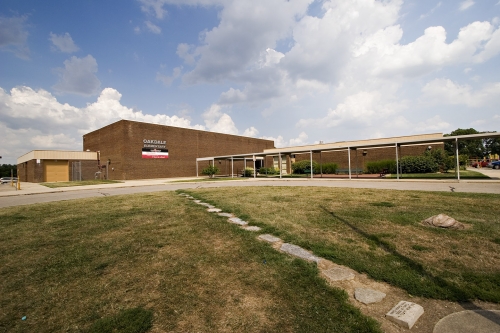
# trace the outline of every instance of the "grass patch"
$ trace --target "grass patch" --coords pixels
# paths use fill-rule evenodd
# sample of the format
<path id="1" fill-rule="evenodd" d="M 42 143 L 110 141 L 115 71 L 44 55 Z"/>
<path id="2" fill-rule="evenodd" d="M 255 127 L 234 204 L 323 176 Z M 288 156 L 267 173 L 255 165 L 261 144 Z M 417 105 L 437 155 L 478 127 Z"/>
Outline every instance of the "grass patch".
<path id="1" fill-rule="evenodd" d="M 0 209 L 0 309 L 0 332 L 80 332 L 113 330 L 119 332 L 152 325 L 151 331 L 160 332 L 380 332 L 378 324 L 351 305 L 345 292 L 331 287 L 319 276 L 316 265 L 276 252 L 268 243 L 256 241 L 256 234 L 241 229 L 215 214 L 207 213 L 205 208 L 171 192 L 85 199 Z M 126 323 L 127 328 L 119 327 L 120 323 Z M 133 318 L 141 318 L 137 324 Z"/>
<path id="2" fill-rule="evenodd" d="M 213 178 L 201 178 L 185 180 L 179 180 L 168 182 L 170 183 L 183 182 L 181 183 L 190 182 L 196 182 L 194 183 L 203 182 L 224 181 L 237 180 L 245 180 L 249 179 L 249 177 L 245 178 L 241 177 L 237 177 L 233 178 L 229 177 L 217 177 Z"/>
<path id="3" fill-rule="evenodd" d="M 373 278 L 407 290 L 409 294 L 430 298 L 463 301 L 476 299 L 500 303 L 500 268 L 498 264 L 500 257 L 500 221 L 497 211 L 499 196 L 492 194 L 448 193 L 359 189 L 264 187 L 246 188 L 203 189 L 191 190 L 190 193 L 223 209 L 238 215 L 287 241 L 311 250 L 316 254 L 340 264 L 346 265 Z M 466 230 L 447 230 L 421 226 L 420 221 L 440 213 L 446 214 L 469 226 Z"/>
<path id="4" fill-rule="evenodd" d="M 399 174 L 400 179 L 456 179 L 457 177 L 455 171 L 450 171 L 446 173 L 436 173 L 414 174 Z M 483 174 L 479 172 L 470 170 L 460 170 L 460 179 L 491 179 L 490 177 Z M 386 175 L 386 178 L 390 178 L 394 179 L 397 178 L 397 174 Z"/>
<path id="5" fill-rule="evenodd" d="M 42 185 L 51 188 L 69 187 L 78 186 L 94 185 L 107 184 L 122 183 L 121 181 L 111 180 L 86 180 L 84 181 L 60 182 L 42 183 L 39 183 Z"/>
<path id="6" fill-rule="evenodd" d="M 134 308 L 121 311 L 118 315 L 102 318 L 96 321 L 90 328 L 89 333 L 146 333 L 152 326 L 153 313 L 151 311 L 140 308 Z"/>

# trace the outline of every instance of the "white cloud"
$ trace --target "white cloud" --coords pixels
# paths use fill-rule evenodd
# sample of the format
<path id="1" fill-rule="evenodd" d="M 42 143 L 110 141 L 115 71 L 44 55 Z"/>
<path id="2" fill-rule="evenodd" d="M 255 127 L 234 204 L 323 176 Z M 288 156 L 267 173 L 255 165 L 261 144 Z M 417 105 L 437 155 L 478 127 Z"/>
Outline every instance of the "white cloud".
<path id="1" fill-rule="evenodd" d="M 485 84 L 481 89 L 474 90 L 473 87 L 467 84 L 461 85 L 448 79 L 434 79 L 425 85 L 422 89 L 422 95 L 421 99 L 427 103 L 433 105 L 463 105 L 474 108 L 483 107 L 492 107 L 500 105 L 500 82 L 490 83 Z"/>
<path id="2" fill-rule="evenodd" d="M 171 76 L 168 76 L 163 74 L 159 72 L 157 73 L 156 80 L 159 81 L 163 82 L 164 85 L 169 86 L 171 85 L 174 80 L 180 77 L 183 68 L 181 65 L 180 67 L 176 67 L 174 68 Z"/>
<path id="3" fill-rule="evenodd" d="M 163 7 L 167 1 L 159 0 L 138 0 L 141 4 L 141 10 L 146 13 L 149 14 L 154 14 L 154 16 L 158 19 L 163 19 L 168 13 L 167 11 L 163 9 Z"/>
<path id="4" fill-rule="evenodd" d="M 256 128 L 252 126 L 253 127 L 248 128 L 244 131 L 243 136 L 253 137 L 257 136 L 259 132 Z"/>
<path id="5" fill-rule="evenodd" d="M 468 9 L 474 5 L 476 3 L 472 0 L 465 0 L 460 3 L 459 8 L 460 11 L 464 11 Z"/>
<path id="6" fill-rule="evenodd" d="M 66 33 L 62 35 L 58 35 L 54 34 L 51 31 L 49 40 L 53 43 L 52 44 L 51 49 L 54 51 L 58 51 L 66 53 L 73 53 L 78 51 L 79 49 L 77 45 L 74 42 L 69 33 Z"/>
<path id="7" fill-rule="evenodd" d="M 0 16 L 0 50 L 3 51 L 12 52 L 18 57 L 24 59 L 29 59 L 30 52 L 28 47 L 26 43 L 27 41 L 28 33 L 25 29 L 26 16 L 14 17 L 6 17 Z"/>
<path id="8" fill-rule="evenodd" d="M 417 123 L 414 129 L 417 132 L 423 133 L 436 132 L 446 132 L 451 130 L 451 124 L 441 119 L 442 118 L 438 115 L 435 116 L 426 120 L 422 122 Z"/>
<path id="9" fill-rule="evenodd" d="M 231 134 L 238 135 L 238 130 L 230 116 L 227 114 L 222 112 L 222 107 L 214 103 L 210 108 L 203 113 L 202 116 L 204 119 L 207 128 L 211 131 L 221 133 Z"/>
<path id="10" fill-rule="evenodd" d="M 307 143 L 308 136 L 305 132 L 301 132 L 297 138 L 290 139 L 289 144 L 291 146 L 297 146 L 306 145 Z"/>
<path id="11" fill-rule="evenodd" d="M 283 136 L 279 135 L 281 136 L 276 137 L 268 136 L 261 136 L 260 139 L 270 140 L 274 141 L 276 149 L 277 148 L 281 148 L 286 146 L 286 142 L 283 137 Z"/>
<path id="12" fill-rule="evenodd" d="M 27 152 L 36 149 L 58 149 L 81 150 L 82 144 L 82 135 L 116 121 L 123 119 L 173 126 L 205 130 L 203 125 L 191 125 L 190 120 L 176 115 L 172 116 L 161 114 L 152 115 L 121 105 L 121 94 L 113 88 L 105 88 L 101 93 L 96 102 L 89 104 L 81 109 L 65 103 L 61 103 L 50 93 L 42 89 L 38 90 L 22 86 L 11 89 L 10 94 L 0 87 L 0 131 L 5 142 L 9 142 L 9 149 L 7 153 L 3 153 L 3 163 L 15 163 L 16 158 Z"/>
<path id="13" fill-rule="evenodd" d="M 65 68 L 59 68 L 55 71 L 61 76 L 59 82 L 53 87 L 58 91 L 64 93 L 70 93 L 87 96 L 97 94 L 101 83 L 95 74 L 98 70 L 97 61 L 90 54 L 83 58 L 78 58 L 74 56 L 64 62 Z"/>
<path id="14" fill-rule="evenodd" d="M 145 21 L 145 24 L 148 30 L 153 33 L 156 34 L 160 34 L 161 32 L 161 28 L 158 26 L 149 21 Z"/>
<path id="15" fill-rule="evenodd" d="M 426 13 L 421 15 L 419 19 L 423 19 L 432 15 L 437 9 L 441 7 L 442 3 L 441 1 L 437 3 L 436 6 L 433 7 L 430 11 Z"/>

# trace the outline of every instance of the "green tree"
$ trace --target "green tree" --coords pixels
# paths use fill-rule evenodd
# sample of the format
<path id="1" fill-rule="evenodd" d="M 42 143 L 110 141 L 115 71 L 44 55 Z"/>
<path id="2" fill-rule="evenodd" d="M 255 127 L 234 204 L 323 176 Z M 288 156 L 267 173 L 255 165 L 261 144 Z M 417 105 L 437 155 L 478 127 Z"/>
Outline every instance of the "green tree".
<path id="1" fill-rule="evenodd" d="M 13 170 L 13 173 L 14 177 L 17 177 L 17 165 L 3 164 L 1 165 L 0 166 L 0 177 L 10 177 L 11 175 L 11 170 Z"/>
<path id="2" fill-rule="evenodd" d="M 483 142 L 485 149 L 486 155 L 493 154 L 500 154 L 500 138 L 496 137 L 494 138 L 487 138 L 483 140 Z"/>
<path id="3" fill-rule="evenodd" d="M 483 140 L 479 139 L 472 139 L 468 140 L 459 140 L 458 142 L 459 154 L 466 155 L 470 158 L 473 157 L 477 157 L 481 158 L 487 155 L 485 147 L 483 144 Z M 481 133 L 472 128 L 466 129 L 460 129 L 460 128 L 456 130 L 444 135 L 445 137 L 452 136 L 464 135 L 475 134 L 479 134 Z M 451 141 L 447 141 L 444 143 L 446 152 L 450 155 L 455 155 L 455 142 Z"/>
<path id="4" fill-rule="evenodd" d="M 217 174 L 219 172 L 219 168 L 217 166 L 209 165 L 208 167 L 202 170 L 202 174 L 205 175 L 209 176 L 209 178 L 213 178 L 215 174 Z"/>

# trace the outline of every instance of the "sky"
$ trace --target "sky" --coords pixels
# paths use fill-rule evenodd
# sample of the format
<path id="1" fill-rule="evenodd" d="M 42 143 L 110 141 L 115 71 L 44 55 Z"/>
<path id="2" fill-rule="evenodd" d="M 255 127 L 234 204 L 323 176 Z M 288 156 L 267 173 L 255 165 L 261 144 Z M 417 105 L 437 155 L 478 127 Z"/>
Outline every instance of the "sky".
<path id="1" fill-rule="evenodd" d="M 500 0 L 405 0 L 96 0 L 74 1 L 52 0 L 1 0 L 0 8 L 0 164 L 15 164 L 18 157 L 32 150 L 82 150 L 82 135 L 119 120 L 124 119 L 274 140 L 276 147 L 431 133 L 449 133 L 458 128 L 474 128 L 479 131 L 500 131 Z"/>

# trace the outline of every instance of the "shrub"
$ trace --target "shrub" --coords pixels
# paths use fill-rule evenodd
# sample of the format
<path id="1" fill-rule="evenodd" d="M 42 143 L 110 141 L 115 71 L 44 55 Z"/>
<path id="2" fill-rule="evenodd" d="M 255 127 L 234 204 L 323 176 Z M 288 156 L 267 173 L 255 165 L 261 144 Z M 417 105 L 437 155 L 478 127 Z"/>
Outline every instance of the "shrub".
<path id="1" fill-rule="evenodd" d="M 304 160 L 302 161 L 296 162 L 292 164 L 292 173 L 299 174 L 310 174 L 310 170 L 311 164 L 310 160 Z M 313 161 L 313 173 L 319 173 L 319 165 L 317 162 Z"/>
<path id="2" fill-rule="evenodd" d="M 249 177 L 253 176 L 254 172 L 254 169 L 249 167 L 246 167 L 243 171 L 243 177 Z"/>
<path id="3" fill-rule="evenodd" d="M 262 167 L 259 169 L 259 173 L 262 175 L 274 175 L 279 174 L 279 169 L 277 169 L 273 167 L 265 168 L 267 167 Z"/>
<path id="4" fill-rule="evenodd" d="M 324 174 L 335 174 L 338 168 L 338 165 L 335 163 L 322 163 L 321 166 L 320 170 L 318 170 Z M 315 173 L 319 173 L 320 172 L 316 172 L 316 170 L 314 170 Z"/>
<path id="5" fill-rule="evenodd" d="M 438 171 L 438 166 L 432 157 L 428 155 L 424 155 L 422 156 L 406 156 L 401 158 L 399 162 L 402 173 L 430 173 Z"/>
<path id="6" fill-rule="evenodd" d="M 397 172 L 397 169 L 396 160 L 392 160 L 386 159 L 388 160 L 384 160 L 369 162 L 366 163 L 366 172 L 369 174 L 375 174 L 380 173 L 385 169 L 387 169 L 389 173 L 393 174 Z"/>
<path id="7" fill-rule="evenodd" d="M 424 156 L 428 156 L 432 157 L 434 161 L 438 166 L 439 171 L 443 172 L 447 172 L 450 169 L 454 168 L 453 156 L 449 156 L 443 149 L 432 149 L 434 150 L 424 152 Z"/>
<path id="8" fill-rule="evenodd" d="M 202 174 L 204 175 L 208 175 L 210 177 L 208 178 L 213 178 L 215 174 L 219 172 L 219 168 L 217 166 L 209 165 L 208 167 L 202 170 Z"/>

